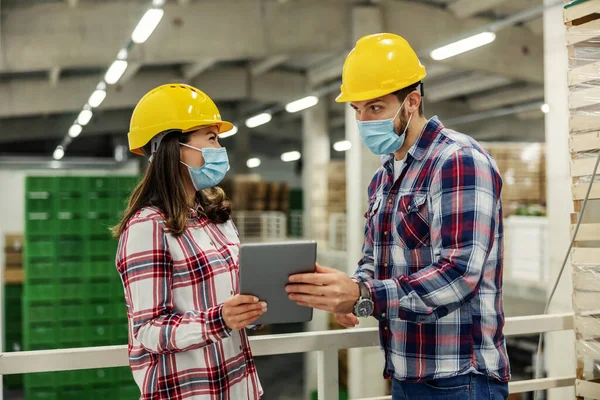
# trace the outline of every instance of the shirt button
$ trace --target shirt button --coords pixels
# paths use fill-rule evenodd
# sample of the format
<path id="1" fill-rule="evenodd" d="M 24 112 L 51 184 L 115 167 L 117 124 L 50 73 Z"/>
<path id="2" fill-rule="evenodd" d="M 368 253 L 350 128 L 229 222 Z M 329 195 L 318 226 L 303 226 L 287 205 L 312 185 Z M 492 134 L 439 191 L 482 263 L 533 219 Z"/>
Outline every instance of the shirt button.
<path id="1" fill-rule="evenodd" d="M 240 344 L 239 348 L 241 351 L 243 349 L 241 345 Z"/>
<path id="2" fill-rule="evenodd" d="M 383 265 L 386 269 L 388 267 L 388 263 L 384 263 Z"/>
<path id="3" fill-rule="evenodd" d="M 232 291 L 230 291 L 230 295 L 233 295 L 235 293 Z"/>
<path id="4" fill-rule="evenodd" d="M 384 313 L 382 313 L 381 316 L 381 318 L 385 318 L 386 314 Z"/>
<path id="5" fill-rule="evenodd" d="M 387 236 L 388 234 L 388 232 L 386 231 L 384 231 L 384 236 Z"/>
<path id="6" fill-rule="evenodd" d="M 387 331 L 389 329 L 386 327 L 384 327 L 384 330 Z"/>
<path id="7" fill-rule="evenodd" d="M 391 200 L 390 198 L 388 201 L 389 204 L 392 204 L 393 202 L 392 198 Z"/>
<path id="8" fill-rule="evenodd" d="M 407 211 L 409 211 L 410 213 L 411 207 L 412 206 L 407 206 Z"/>

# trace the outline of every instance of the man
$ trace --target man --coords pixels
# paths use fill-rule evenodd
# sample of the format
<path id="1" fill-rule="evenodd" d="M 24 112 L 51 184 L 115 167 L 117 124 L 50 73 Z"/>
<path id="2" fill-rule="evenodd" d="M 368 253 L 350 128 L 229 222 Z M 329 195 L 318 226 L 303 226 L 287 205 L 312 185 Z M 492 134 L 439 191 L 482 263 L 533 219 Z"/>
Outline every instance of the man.
<path id="1" fill-rule="evenodd" d="M 336 313 L 337 322 L 349 328 L 359 323 L 357 317 L 373 316 L 379 321 L 381 345 L 385 354 L 384 378 L 393 380 L 393 399 L 505 399 L 508 395 L 509 366 L 503 333 L 504 317 L 502 302 L 502 230 L 501 179 L 496 164 L 486 151 L 472 138 L 445 128 L 436 117 L 426 120 L 423 115 L 422 82 L 427 73 L 410 46 L 402 37 L 392 34 L 377 34 L 361 38 L 346 59 L 343 71 L 341 93 L 336 101 L 349 102 L 355 111 L 360 135 L 365 145 L 374 153 L 382 156 L 383 166 L 376 172 L 368 190 L 369 200 L 362 258 L 353 279 L 334 269 L 317 266 L 317 273 L 291 276 L 287 289 L 290 298 L 299 304 Z"/>

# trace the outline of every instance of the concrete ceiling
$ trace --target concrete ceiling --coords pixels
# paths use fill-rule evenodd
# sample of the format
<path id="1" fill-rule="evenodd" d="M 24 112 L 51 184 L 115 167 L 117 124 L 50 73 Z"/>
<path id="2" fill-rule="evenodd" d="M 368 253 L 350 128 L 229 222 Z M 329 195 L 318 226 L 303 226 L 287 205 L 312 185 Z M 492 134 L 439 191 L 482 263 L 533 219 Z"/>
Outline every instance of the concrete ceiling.
<path id="1" fill-rule="evenodd" d="M 492 44 L 438 64 L 426 57 L 430 50 L 496 19 L 540 4 L 540 0 L 386 0 L 373 2 L 340 0 L 170 0 L 165 6 L 165 16 L 146 44 L 136 46 L 130 54 L 128 71 L 118 84 L 108 88 L 107 98 L 77 141 L 85 142 L 88 135 L 92 154 L 99 137 L 109 142 L 113 136 L 122 138 L 128 127 L 128 117 L 139 98 L 151 88 L 167 82 L 184 81 L 199 87 L 216 100 L 224 117 L 238 121 L 264 107 L 286 103 L 339 80 L 345 56 L 357 38 L 368 33 L 387 31 L 401 34 L 409 40 L 428 69 L 429 75 L 426 81 L 426 102 L 428 114 L 438 109 L 449 118 L 543 99 L 543 50 L 540 23 L 535 21 L 501 30 Z M 150 3 L 146 0 L 99 1 L 89 0 L 39 0 L 26 2 L 2 0 L 0 34 L 0 153 L 22 152 L 28 146 L 49 154 L 60 140 Z M 264 153 L 274 154 L 293 144 L 300 147 L 301 119 L 280 112 L 271 123 L 252 131 L 252 146 L 266 146 Z M 511 115 L 498 118 L 498 127 L 516 127 L 526 121 L 529 129 L 537 123 L 538 128 L 532 136 L 543 134 L 543 121 Z M 502 129 L 485 129 L 481 123 L 470 126 L 473 136 L 484 131 L 503 139 Z M 331 121 L 338 120 L 344 110 L 327 96 Z M 332 126 L 332 136 L 343 136 L 343 126 Z"/>

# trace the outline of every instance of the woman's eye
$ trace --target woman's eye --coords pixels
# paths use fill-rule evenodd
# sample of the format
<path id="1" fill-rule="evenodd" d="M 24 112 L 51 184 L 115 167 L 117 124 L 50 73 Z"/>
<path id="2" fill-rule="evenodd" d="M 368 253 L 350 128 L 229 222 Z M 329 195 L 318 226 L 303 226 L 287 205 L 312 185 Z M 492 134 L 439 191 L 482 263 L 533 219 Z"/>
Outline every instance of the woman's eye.
<path id="1" fill-rule="evenodd" d="M 372 106 L 371 105 L 371 109 L 373 112 L 377 112 L 381 110 L 381 107 L 376 105 Z"/>

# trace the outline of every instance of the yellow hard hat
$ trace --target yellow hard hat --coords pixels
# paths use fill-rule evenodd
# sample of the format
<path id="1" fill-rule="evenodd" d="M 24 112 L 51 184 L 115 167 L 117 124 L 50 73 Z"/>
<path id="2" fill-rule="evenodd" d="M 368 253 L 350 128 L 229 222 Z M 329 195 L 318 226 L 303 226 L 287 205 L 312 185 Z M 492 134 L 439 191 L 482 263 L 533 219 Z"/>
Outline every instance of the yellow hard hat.
<path id="1" fill-rule="evenodd" d="M 426 74 L 425 68 L 420 62 L 416 54 L 407 41 L 400 36 L 388 33 L 381 33 L 365 36 L 358 40 L 354 49 L 350 52 L 345 61 L 342 74 L 341 94 L 336 98 L 336 102 L 350 102 L 371 100 L 394 92 L 414 84 L 425 78 Z"/>
<path id="2" fill-rule="evenodd" d="M 222 120 L 217 107 L 210 97 L 200 90 L 189 85 L 177 83 L 162 85 L 150 91 L 139 101 L 132 114 L 128 136 L 129 146 L 130 151 L 137 154 L 144 154 L 141 150 L 153 137 L 166 130 L 179 130 L 186 132 L 204 126 L 217 126 L 220 134 L 233 129 L 233 124 Z"/>

